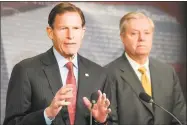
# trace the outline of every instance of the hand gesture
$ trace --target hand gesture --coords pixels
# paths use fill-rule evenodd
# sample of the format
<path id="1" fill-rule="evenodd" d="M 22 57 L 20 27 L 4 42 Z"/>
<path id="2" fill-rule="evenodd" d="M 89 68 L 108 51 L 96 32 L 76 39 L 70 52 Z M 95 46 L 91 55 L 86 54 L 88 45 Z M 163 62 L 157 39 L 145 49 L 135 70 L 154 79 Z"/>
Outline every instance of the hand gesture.
<path id="1" fill-rule="evenodd" d="M 92 105 L 90 101 L 85 97 L 83 97 L 84 104 L 86 105 L 89 110 L 91 110 L 92 114 L 95 120 L 98 122 L 102 123 L 106 121 L 107 119 L 108 113 L 112 112 L 111 111 L 111 110 L 112 109 L 108 108 L 110 104 L 110 101 L 106 98 L 106 94 L 104 93 L 102 94 L 100 90 L 98 90 L 98 94 L 99 96 L 96 104 L 94 104 L 92 109 L 91 109 Z"/>
<path id="2" fill-rule="evenodd" d="M 50 106 L 47 107 L 45 111 L 46 111 L 46 114 L 48 118 L 52 118 L 51 119 L 56 117 L 56 116 L 62 108 L 63 106 L 67 106 L 67 105 L 71 104 L 71 102 L 67 100 L 73 97 L 72 89 L 73 89 L 70 84 L 69 86 L 68 84 L 64 86 L 58 90 L 50 105 Z"/>

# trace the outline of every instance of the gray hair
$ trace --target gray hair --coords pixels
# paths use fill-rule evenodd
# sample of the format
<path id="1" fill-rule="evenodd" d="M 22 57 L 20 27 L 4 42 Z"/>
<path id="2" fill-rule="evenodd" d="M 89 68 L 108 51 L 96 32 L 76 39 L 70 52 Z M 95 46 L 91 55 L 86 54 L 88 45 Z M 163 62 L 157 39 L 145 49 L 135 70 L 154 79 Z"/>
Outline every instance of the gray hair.
<path id="1" fill-rule="evenodd" d="M 121 18 L 120 23 L 120 27 L 119 25 L 120 29 L 120 34 L 124 32 L 127 24 L 129 20 L 134 19 L 136 19 L 147 18 L 151 25 L 154 31 L 154 22 L 151 20 L 153 19 L 151 19 L 147 16 L 144 14 L 140 12 L 131 12 L 129 13 L 128 13 Z"/>

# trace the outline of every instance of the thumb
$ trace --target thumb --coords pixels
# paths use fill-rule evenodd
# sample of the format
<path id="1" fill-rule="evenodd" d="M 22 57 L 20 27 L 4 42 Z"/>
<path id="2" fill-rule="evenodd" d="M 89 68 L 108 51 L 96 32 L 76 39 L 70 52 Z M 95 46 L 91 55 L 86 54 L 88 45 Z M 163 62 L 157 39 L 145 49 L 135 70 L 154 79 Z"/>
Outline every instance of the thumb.
<path id="1" fill-rule="evenodd" d="M 90 111 L 91 109 L 91 105 L 92 105 L 90 101 L 89 101 L 87 97 L 83 97 L 83 101 L 86 106 Z"/>

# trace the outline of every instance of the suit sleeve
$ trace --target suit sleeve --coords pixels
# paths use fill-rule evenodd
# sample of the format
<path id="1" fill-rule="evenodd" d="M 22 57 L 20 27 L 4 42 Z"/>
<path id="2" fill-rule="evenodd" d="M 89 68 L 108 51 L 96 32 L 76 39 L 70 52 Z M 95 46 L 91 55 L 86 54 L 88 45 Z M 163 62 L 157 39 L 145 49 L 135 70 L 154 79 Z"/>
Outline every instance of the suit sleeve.
<path id="1" fill-rule="evenodd" d="M 183 124 L 187 124 L 186 119 L 186 102 L 184 98 L 184 97 L 179 81 L 178 77 L 175 71 L 174 70 L 173 68 L 173 77 L 174 81 L 173 79 L 174 83 L 173 93 L 174 95 L 173 94 L 174 99 L 173 112 L 173 113 L 182 123 Z M 176 120 L 173 119 L 172 124 L 176 125 L 177 124 Z"/>
<path id="2" fill-rule="evenodd" d="M 32 87 L 29 80 L 28 74 L 25 68 L 20 63 L 14 66 L 9 82 L 6 100 L 6 104 L 5 119 L 3 125 L 45 125 L 44 115 L 43 114 L 44 110 L 34 111 L 36 112 L 31 112 L 32 108 L 32 102 L 31 104 L 32 98 Z"/>

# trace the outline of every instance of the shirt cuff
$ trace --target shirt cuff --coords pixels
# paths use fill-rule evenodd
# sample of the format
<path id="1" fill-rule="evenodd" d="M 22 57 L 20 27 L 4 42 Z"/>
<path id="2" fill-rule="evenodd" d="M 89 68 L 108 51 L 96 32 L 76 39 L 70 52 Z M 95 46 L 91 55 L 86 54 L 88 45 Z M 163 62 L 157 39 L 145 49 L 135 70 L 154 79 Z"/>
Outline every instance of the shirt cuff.
<path id="1" fill-rule="evenodd" d="M 52 121 L 56 118 L 50 119 L 48 118 L 46 114 L 46 110 L 45 112 L 46 108 L 44 111 L 44 116 L 46 124 L 47 125 L 51 125 Z"/>

